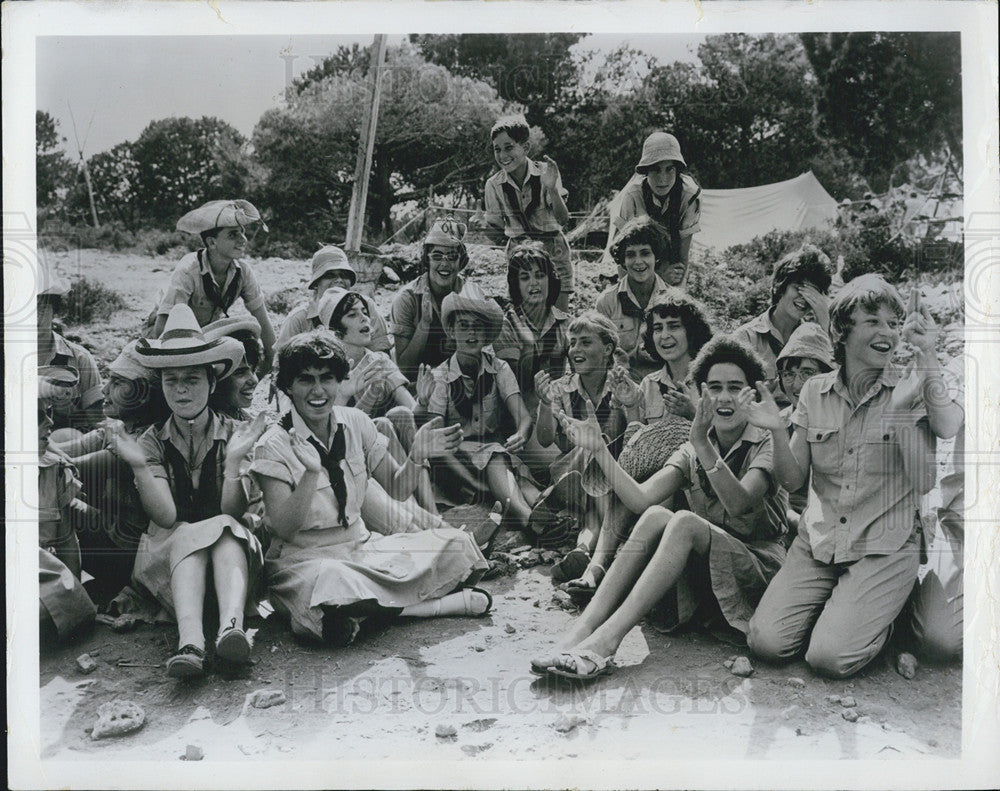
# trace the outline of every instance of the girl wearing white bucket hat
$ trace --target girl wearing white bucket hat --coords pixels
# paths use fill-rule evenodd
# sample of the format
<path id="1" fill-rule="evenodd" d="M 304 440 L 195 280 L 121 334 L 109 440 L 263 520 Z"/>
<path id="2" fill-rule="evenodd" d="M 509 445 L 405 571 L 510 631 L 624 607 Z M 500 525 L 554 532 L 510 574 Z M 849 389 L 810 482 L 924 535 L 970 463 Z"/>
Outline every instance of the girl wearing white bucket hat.
<path id="1" fill-rule="evenodd" d="M 241 520 L 247 508 L 247 493 L 241 477 L 241 465 L 264 430 L 263 415 L 250 423 L 240 423 L 212 411 L 207 403 L 218 379 L 228 376 L 245 354 L 242 343 L 230 337 L 207 340 L 190 309 L 184 304 L 173 306 L 159 341 L 140 340 L 136 352 L 143 365 L 160 370 L 164 394 L 172 414 L 163 424 L 150 427 L 137 441 L 119 430 L 113 444 L 119 456 L 132 467 L 138 493 L 151 522 L 139 545 L 133 575 L 133 582 L 153 595 L 166 611 L 177 617 L 180 649 L 167 661 L 167 674 L 179 678 L 201 675 L 204 670 L 205 641 L 203 621 L 207 579 L 211 579 L 218 605 L 221 630 L 214 645 L 217 658 L 236 663 L 249 663 L 251 646 L 243 627 L 244 612 L 254 612 L 262 565 L 261 544 Z"/>

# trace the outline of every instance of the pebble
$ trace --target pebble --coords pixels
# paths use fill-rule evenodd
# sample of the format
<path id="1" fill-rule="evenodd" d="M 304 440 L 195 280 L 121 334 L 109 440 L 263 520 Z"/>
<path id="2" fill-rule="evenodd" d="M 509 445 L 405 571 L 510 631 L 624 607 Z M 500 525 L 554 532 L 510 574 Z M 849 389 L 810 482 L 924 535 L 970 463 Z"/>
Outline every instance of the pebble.
<path id="1" fill-rule="evenodd" d="M 78 672 L 85 674 L 88 674 L 96 670 L 97 664 L 89 654 L 85 653 L 77 657 L 75 661 Z"/>
<path id="2" fill-rule="evenodd" d="M 473 647 L 476 652 L 482 652 L 486 651 L 484 646 L 477 645 Z"/>
<path id="3" fill-rule="evenodd" d="M 801 708 L 797 705 L 793 705 L 781 711 L 781 716 L 786 720 L 791 718 L 801 713 Z"/>
<path id="4" fill-rule="evenodd" d="M 735 659 L 730 658 L 726 660 L 722 663 L 724 667 L 728 668 L 726 669 L 731 669 L 735 663 Z"/>
<path id="5" fill-rule="evenodd" d="M 832 694 L 825 696 L 825 700 L 829 703 L 834 704 L 841 704 L 841 696 Z"/>
<path id="6" fill-rule="evenodd" d="M 91 738 L 96 740 L 105 737 L 122 735 L 137 730 L 143 726 L 145 721 L 145 714 L 143 709 L 136 703 L 126 700 L 115 700 L 103 704 L 97 708 L 98 717 L 91 732 Z"/>
<path id="7" fill-rule="evenodd" d="M 857 702 L 853 696 L 844 696 L 839 701 L 841 706 L 845 708 L 853 708 L 857 706 Z"/>
<path id="8" fill-rule="evenodd" d="M 204 755 L 203 749 L 199 745 L 188 744 L 185 751 L 184 760 L 191 761 L 199 761 L 203 759 Z"/>
<path id="9" fill-rule="evenodd" d="M 796 677 L 790 677 L 786 679 L 786 685 L 798 688 L 805 688 L 805 683 L 803 679 Z"/>
<path id="10" fill-rule="evenodd" d="M 555 730 L 562 733 L 566 733 L 570 732 L 580 725 L 586 723 L 586 719 L 578 715 L 564 715 L 558 718 L 554 725 Z"/>
<path id="11" fill-rule="evenodd" d="M 510 555 L 520 555 L 528 553 L 532 548 L 530 545 L 525 544 L 516 547 L 510 550 Z"/>
<path id="12" fill-rule="evenodd" d="M 849 722 L 857 722 L 860 716 L 856 710 L 851 709 L 844 711 L 842 713 L 842 718 Z"/>
<path id="13" fill-rule="evenodd" d="M 552 564 L 560 559 L 560 553 L 556 552 L 552 550 L 546 550 L 541 553 L 541 560 L 546 564 Z"/>
<path id="14" fill-rule="evenodd" d="M 908 680 L 914 679 L 918 666 L 917 660 L 912 654 L 904 652 L 897 657 L 896 669 L 899 674 Z"/>
<path id="15" fill-rule="evenodd" d="M 457 737 L 457 730 L 454 725 L 442 723 L 436 726 L 435 731 L 435 736 L 442 739 L 449 738 L 453 738 Z"/>
<path id="16" fill-rule="evenodd" d="M 504 627 L 505 632 L 508 634 L 513 634 L 517 631 L 515 627 L 508 622 Z"/>
<path id="17" fill-rule="evenodd" d="M 264 709 L 283 704 L 287 701 L 284 691 L 273 689 L 259 689 L 249 694 L 249 701 L 252 706 L 259 709 Z"/>
<path id="18" fill-rule="evenodd" d="M 744 657 L 737 657 L 729 671 L 733 674 L 742 677 L 749 677 L 754 671 L 754 670 L 748 658 Z"/>

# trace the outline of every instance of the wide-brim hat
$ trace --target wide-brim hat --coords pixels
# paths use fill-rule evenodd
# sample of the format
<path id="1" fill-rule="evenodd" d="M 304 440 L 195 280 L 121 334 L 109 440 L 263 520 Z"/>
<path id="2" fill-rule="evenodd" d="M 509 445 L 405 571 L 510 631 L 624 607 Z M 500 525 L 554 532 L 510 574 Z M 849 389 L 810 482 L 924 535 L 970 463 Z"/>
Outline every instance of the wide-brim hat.
<path id="1" fill-rule="evenodd" d="M 202 332 L 206 340 L 210 341 L 225 337 L 233 337 L 236 332 L 249 332 L 259 339 L 262 331 L 259 321 L 252 316 L 247 316 L 224 317 L 204 326 Z"/>
<path id="2" fill-rule="evenodd" d="M 464 247 L 463 241 L 467 231 L 467 225 L 451 217 L 435 220 L 422 243 L 425 247 L 435 245 Z"/>
<path id="3" fill-rule="evenodd" d="M 136 351 L 138 341 L 130 341 L 122 350 L 118 356 L 109 366 L 110 373 L 120 377 L 134 381 L 141 379 L 155 379 L 155 372 L 141 362 Z"/>
<path id="4" fill-rule="evenodd" d="M 675 136 L 665 132 L 654 132 L 647 137 L 643 144 L 641 158 L 634 171 L 638 173 L 644 173 L 645 169 L 663 161 L 672 161 L 679 162 L 685 169 L 687 165 L 682 155 L 680 145 Z"/>
<path id="5" fill-rule="evenodd" d="M 241 361 L 245 353 L 244 345 L 232 337 L 221 337 L 214 340 L 207 340 L 188 304 L 180 303 L 172 308 L 167 318 L 163 333 L 155 340 L 139 339 L 135 350 L 141 364 L 149 368 L 158 369 L 211 365 L 215 368 L 217 380 L 226 378 Z"/>
<path id="6" fill-rule="evenodd" d="M 441 323 L 449 337 L 453 337 L 453 330 L 450 318 L 455 312 L 465 312 L 474 313 L 485 322 L 487 329 L 487 337 L 486 344 L 492 344 L 499 337 L 503 323 L 503 313 L 495 301 L 491 299 L 479 299 L 452 292 L 445 296 L 441 306 Z"/>
<path id="7" fill-rule="evenodd" d="M 320 299 L 317 306 L 317 313 L 321 326 L 329 328 L 331 319 L 336 309 L 347 296 L 355 292 L 338 287 L 327 289 Z"/>
<path id="8" fill-rule="evenodd" d="M 782 361 L 791 358 L 809 358 L 815 360 L 829 371 L 834 367 L 834 356 L 833 347 L 828 333 L 817 322 L 807 321 L 799 324 L 792 333 L 776 359 L 776 364 L 780 369 Z"/>
<path id="9" fill-rule="evenodd" d="M 349 274 L 352 287 L 357 281 L 357 272 L 342 249 L 335 246 L 325 246 L 313 254 L 311 261 L 312 272 L 308 286 L 310 290 L 320 278 L 331 272 L 344 272 Z"/>
<path id="10" fill-rule="evenodd" d="M 256 222 L 260 223 L 262 229 L 267 233 L 268 229 L 259 212 L 248 200 L 216 200 L 208 202 L 184 215 L 177 222 L 177 230 L 199 235 L 206 231 L 221 228 L 235 227 L 244 228 Z"/>

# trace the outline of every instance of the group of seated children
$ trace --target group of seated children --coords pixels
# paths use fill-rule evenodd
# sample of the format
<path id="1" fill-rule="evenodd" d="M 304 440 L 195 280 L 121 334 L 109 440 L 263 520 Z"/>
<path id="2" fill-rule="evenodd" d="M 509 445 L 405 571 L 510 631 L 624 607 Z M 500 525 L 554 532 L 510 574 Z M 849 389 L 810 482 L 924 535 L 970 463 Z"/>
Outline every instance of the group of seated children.
<path id="1" fill-rule="evenodd" d="M 857 672 L 878 654 L 908 600 L 915 633 L 939 659 L 961 648 L 961 476 L 953 473 L 940 515 L 944 535 L 933 544 L 920 528 L 919 500 L 935 483 L 935 440 L 960 436 L 964 420 L 960 376 L 950 391 L 935 352 L 937 327 L 914 289 L 909 308 L 882 277 L 865 274 L 840 287 L 832 299 L 830 259 L 809 244 L 776 262 L 769 309 L 729 335 L 714 331 L 708 309 L 684 291 L 691 236 L 697 231 L 699 191 L 671 134 L 651 134 L 613 221 L 617 234 L 610 249 L 622 276 L 590 306 L 571 306 L 572 270 L 562 227 L 568 217 L 557 165 L 528 159 L 528 128 L 522 119 L 500 119 L 491 136 L 499 172 L 486 183 L 487 227 L 508 246 L 508 299 L 499 304 L 467 275 L 466 226 L 450 218 L 434 223 L 423 242 L 420 277 L 396 292 L 387 326 L 371 299 L 355 291 L 357 275 L 342 249 L 325 246 L 312 257 L 308 296 L 275 333 L 253 270 L 241 258 L 260 215 L 247 201 L 213 201 L 184 216 L 177 227 L 201 235 L 205 247 L 181 260 L 144 337 L 125 344 L 102 388 L 92 356 L 51 329 L 63 285 L 53 279 L 39 295 L 40 615 L 48 631 L 64 637 L 94 618 L 95 606 L 123 608 L 122 589 L 176 619 L 179 641 L 166 672 L 180 678 L 204 674 L 207 662 L 246 664 L 253 650 L 244 621 L 265 596 L 296 634 L 340 646 L 351 644 L 368 616 L 484 616 L 493 600 L 477 583 L 498 570 L 487 558 L 500 530 L 519 531 L 537 546 L 564 550 L 551 575 L 584 610 L 551 650 L 530 660 L 532 673 L 584 680 L 607 674 L 624 636 L 647 615 L 668 631 L 689 623 L 743 641 L 761 658 L 779 662 L 803 656 L 816 671 L 839 678 Z M 452 528 L 442 517 L 445 506 L 494 505 L 483 523 Z M 252 410 L 259 377 L 270 372 L 280 407 L 277 418 Z M 891 362 L 902 339 L 914 350 L 913 362 L 902 372 Z M 936 560 L 915 589 L 922 548 Z M 240 297 L 251 315 L 228 315 Z"/>

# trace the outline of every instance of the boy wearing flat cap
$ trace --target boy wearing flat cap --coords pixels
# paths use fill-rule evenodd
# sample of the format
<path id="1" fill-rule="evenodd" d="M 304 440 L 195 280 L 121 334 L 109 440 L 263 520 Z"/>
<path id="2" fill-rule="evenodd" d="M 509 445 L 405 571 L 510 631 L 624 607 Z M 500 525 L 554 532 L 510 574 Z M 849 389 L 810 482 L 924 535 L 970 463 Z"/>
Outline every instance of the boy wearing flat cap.
<path id="1" fill-rule="evenodd" d="M 183 216 L 177 223 L 177 230 L 200 235 L 206 247 L 182 258 L 158 307 L 152 338 L 160 338 L 171 309 L 175 304 L 188 304 L 201 327 L 227 315 L 237 298 L 242 298 L 246 308 L 260 324 L 264 351 L 260 373 L 266 373 L 270 368 L 275 336 L 261 290 L 250 265 L 239 260 L 246 252 L 248 228 L 257 222 L 266 233 L 267 229 L 255 207 L 246 200 L 218 200 L 209 202 Z"/>
<path id="2" fill-rule="evenodd" d="M 281 325 L 276 345 L 280 347 L 295 335 L 321 327 L 318 310 L 320 300 L 326 291 L 332 288 L 352 290 L 357 281 L 357 273 L 343 250 L 328 244 L 312 255 L 310 280 L 307 288 L 313 293 L 309 300 L 299 305 L 292 310 Z M 372 325 L 371 351 L 388 352 L 392 349 L 392 341 L 385 321 L 379 313 L 374 301 L 364 295 L 360 295 L 368 310 Z"/>

